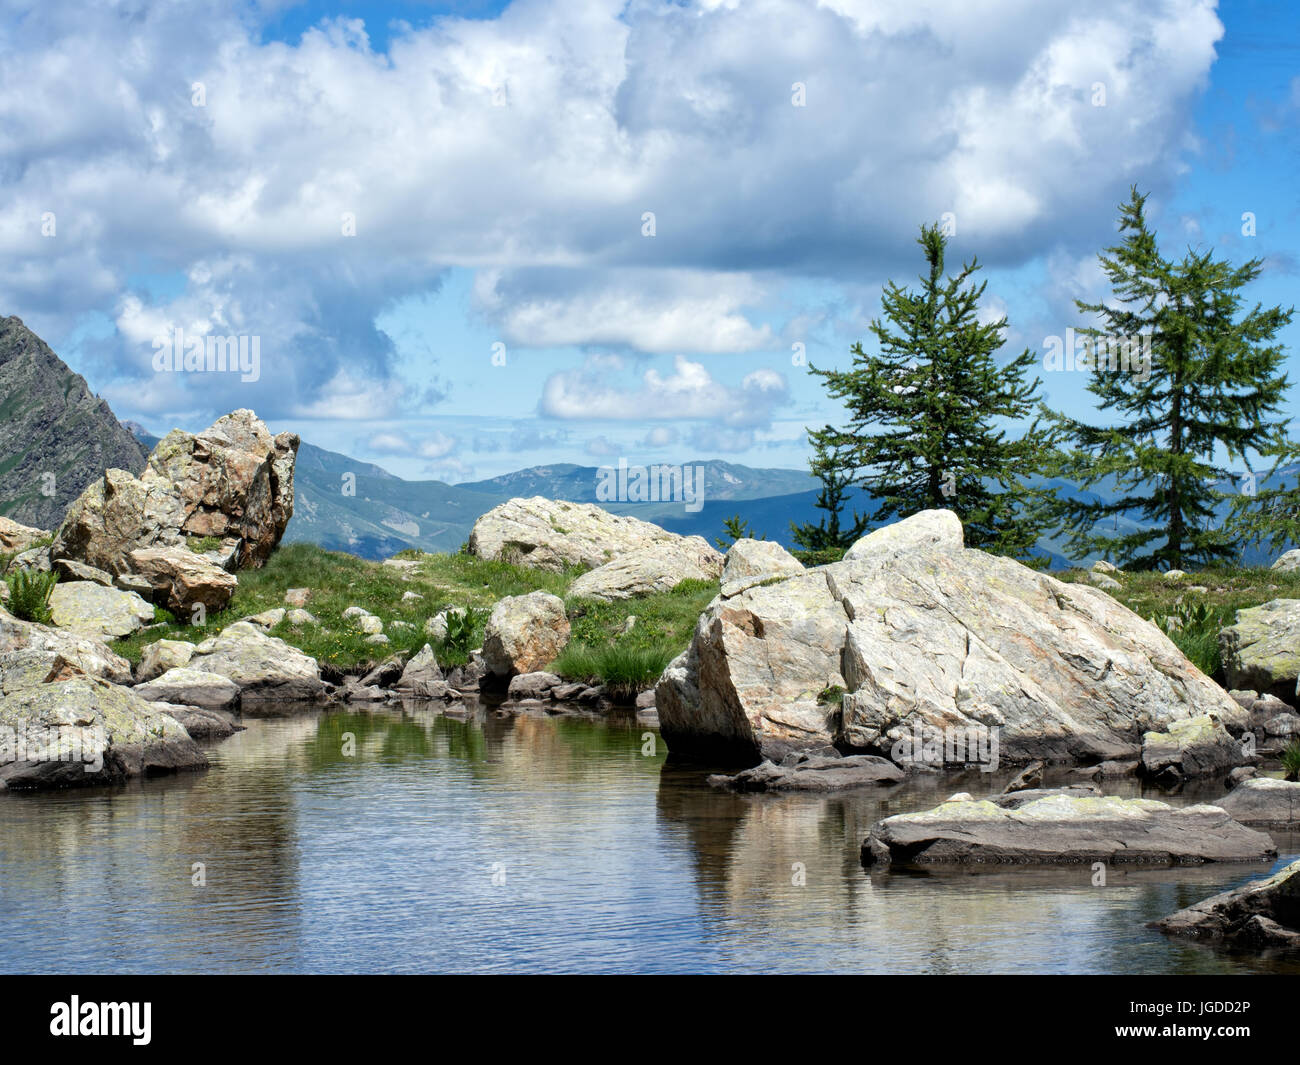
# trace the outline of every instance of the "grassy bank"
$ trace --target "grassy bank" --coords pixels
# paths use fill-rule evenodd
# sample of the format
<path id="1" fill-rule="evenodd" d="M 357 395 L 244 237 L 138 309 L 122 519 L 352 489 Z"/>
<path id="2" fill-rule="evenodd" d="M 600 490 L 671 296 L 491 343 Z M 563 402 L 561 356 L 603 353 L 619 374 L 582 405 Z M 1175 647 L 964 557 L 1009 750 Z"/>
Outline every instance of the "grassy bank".
<path id="1" fill-rule="evenodd" d="M 411 550 L 396 557 L 416 565 L 404 568 L 375 562 L 301 543 L 280 546 L 261 569 L 240 571 L 238 590 L 225 610 L 209 615 L 203 625 L 190 625 L 159 609 L 162 626 L 114 643 L 116 650 L 137 662 L 145 645 L 162 638 L 199 642 L 244 617 L 285 605 L 285 593 L 291 588 L 309 588 L 312 596 L 305 607 L 319 622 L 295 626 L 285 619 L 270 632 L 328 665 L 351 671 L 400 651 L 410 654 L 429 642 L 443 665 L 463 664 L 469 649 L 481 646 L 489 610 L 502 597 L 543 590 L 564 598 L 572 626 L 572 642 L 553 668 L 568 679 L 605 682 L 626 697 L 653 683 L 665 664 L 688 645 L 698 614 L 717 591 L 716 583 L 688 582 L 671 592 L 613 604 L 567 598 L 567 590 L 580 571 L 552 573 L 460 554 L 426 554 Z M 461 639 L 433 640 L 423 631 L 426 620 L 445 609 L 471 608 L 471 630 Z M 342 614 L 349 606 L 360 606 L 383 620 L 388 646 L 366 644 L 366 634 Z"/>
<path id="2" fill-rule="evenodd" d="M 1235 623 L 1235 611 L 1280 598 L 1300 598 L 1300 573 L 1276 572 L 1264 567 L 1255 568 L 1225 567 L 1192 572 L 1177 581 L 1168 581 L 1162 573 L 1148 572 L 1127 573 L 1122 571 L 1106 574 L 1120 582 L 1121 588 L 1110 593 L 1117 601 L 1160 626 L 1187 657 L 1208 675 L 1222 681 L 1221 661 L 1217 638 L 1220 630 Z M 1053 574 L 1059 579 L 1069 582 L 1087 582 L 1087 570 L 1077 569 Z"/>

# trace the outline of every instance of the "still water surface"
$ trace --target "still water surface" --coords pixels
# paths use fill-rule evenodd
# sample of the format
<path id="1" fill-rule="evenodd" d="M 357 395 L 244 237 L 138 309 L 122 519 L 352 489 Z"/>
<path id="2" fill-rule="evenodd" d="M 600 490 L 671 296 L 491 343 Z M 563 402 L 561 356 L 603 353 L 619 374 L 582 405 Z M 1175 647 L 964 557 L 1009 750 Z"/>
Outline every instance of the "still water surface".
<path id="1" fill-rule="evenodd" d="M 993 782 L 980 774 L 835 796 L 737 797 L 708 787 L 703 770 L 666 767 L 662 741 L 653 757 L 642 754 L 647 728 L 631 720 L 498 714 L 482 708 L 464 720 L 428 710 L 339 711 L 246 721 L 248 730 L 210 747 L 211 770 L 106 789 L 0 796 L 0 972 L 682 972 L 1300 972 L 1300 962 L 1239 956 L 1164 938 L 1144 923 L 1268 871 L 1267 865 L 1110 873 L 1107 887 L 1092 887 L 1090 868 L 920 875 L 865 871 L 858 858 L 860 843 L 877 818 L 930 805 L 956 790 L 989 791 Z M 1296 834 L 1276 834 L 1282 864 L 1300 851 Z M 206 886 L 192 885 L 194 863 L 203 863 Z M 355 756 L 342 754 L 346 733 L 356 736 Z"/>

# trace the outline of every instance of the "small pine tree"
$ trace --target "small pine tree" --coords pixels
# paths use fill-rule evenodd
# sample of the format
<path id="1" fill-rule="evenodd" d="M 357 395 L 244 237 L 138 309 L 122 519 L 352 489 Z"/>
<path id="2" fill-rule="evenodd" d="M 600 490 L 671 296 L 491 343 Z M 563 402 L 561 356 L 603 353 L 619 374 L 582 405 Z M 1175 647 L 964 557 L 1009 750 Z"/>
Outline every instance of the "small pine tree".
<path id="1" fill-rule="evenodd" d="M 980 266 L 974 259 L 953 276 L 943 277 L 947 239 L 938 226 L 925 225 L 919 239 L 928 268 L 918 291 L 908 291 L 890 281 L 883 294 L 883 318 L 870 323 L 881 353 L 869 356 L 859 342 L 852 347 L 853 366 L 845 371 L 809 369 L 825 380 L 829 394 L 846 402 L 850 422 L 843 431 L 827 426 L 814 439 L 815 463 L 837 457 L 861 472 L 856 481 L 879 500 L 873 520 L 899 519 L 924 509 L 951 509 L 963 520 L 967 545 L 1027 558 L 1041 533 L 1040 493 L 1025 484 L 1042 466 L 1051 449 L 1051 435 L 1036 418 L 1016 439 L 997 426 L 998 420 L 1021 421 L 1039 412 L 1038 378 L 1027 379 L 1036 358 L 1027 348 L 1001 367 L 993 357 L 1003 344 L 1006 317 L 981 324 L 977 311 L 987 283 L 971 281 Z M 826 502 L 842 502 L 832 492 Z"/>
<path id="2" fill-rule="evenodd" d="M 1080 311 L 1098 315 L 1104 327 L 1084 329 L 1095 359 L 1089 390 L 1100 399 L 1099 409 L 1115 414 L 1115 424 L 1096 426 L 1061 417 L 1058 424 L 1074 441 L 1074 448 L 1060 457 L 1055 471 L 1086 489 L 1112 479 L 1116 489 L 1114 499 L 1059 499 L 1055 510 L 1072 548 L 1081 553 L 1100 551 L 1124 566 L 1183 569 L 1225 560 L 1236 554 L 1238 536 L 1215 513 L 1228 495 L 1216 486 L 1231 476 L 1216 460 L 1222 455 L 1250 464 L 1252 457 L 1279 458 L 1286 450 L 1283 421 L 1270 420 L 1278 411 L 1288 382 L 1280 370 L 1284 350 L 1272 340 L 1293 314 L 1278 307 L 1242 312 L 1241 289 L 1260 275 L 1260 259 L 1236 267 L 1208 252 L 1189 251 L 1179 263 L 1162 256 L 1145 216 L 1145 198 L 1133 187 L 1129 202 L 1120 206 L 1121 241 L 1098 257 L 1113 290 L 1112 304 L 1075 301 Z M 1140 343 L 1152 353 L 1125 367 L 1116 352 Z M 1129 532 L 1113 531 L 1120 516 L 1141 516 L 1143 526 Z M 1239 507 L 1256 505 L 1248 498 L 1238 500 Z M 1096 341 L 1107 338 L 1105 354 Z"/>
<path id="3" fill-rule="evenodd" d="M 721 550 L 725 551 L 736 542 L 742 539 L 766 540 L 766 536 L 754 532 L 748 520 L 744 520 L 738 514 L 724 520 L 723 536 L 715 538 L 715 542 Z"/>
<path id="4" fill-rule="evenodd" d="M 835 552 L 845 550 L 865 533 L 869 519 L 860 515 L 854 509 L 852 523 L 845 527 L 841 525 L 841 516 L 847 504 L 846 497 L 857 479 L 857 471 L 852 466 L 848 457 L 852 453 L 853 439 L 842 432 L 827 427 L 821 430 L 812 430 L 807 434 L 813 449 L 810 470 L 822 483 L 815 506 L 826 513 L 816 524 L 791 522 L 792 538 L 798 547 L 809 553 Z"/>

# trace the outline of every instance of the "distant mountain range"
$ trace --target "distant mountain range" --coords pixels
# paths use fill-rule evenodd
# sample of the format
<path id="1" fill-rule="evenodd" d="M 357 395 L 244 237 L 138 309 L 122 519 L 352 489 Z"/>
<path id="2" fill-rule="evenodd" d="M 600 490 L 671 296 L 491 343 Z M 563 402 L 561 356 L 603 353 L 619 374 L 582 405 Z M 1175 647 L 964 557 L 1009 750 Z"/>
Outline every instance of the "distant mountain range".
<path id="1" fill-rule="evenodd" d="M 299 450 L 295 474 L 295 511 L 285 536 L 287 542 L 303 541 L 377 560 L 411 547 L 438 552 L 456 551 L 466 541 L 477 517 L 509 498 L 526 495 L 597 504 L 613 512 L 632 515 L 685 535 L 698 534 L 713 542 L 729 517 L 740 515 L 755 533 L 792 547 L 791 523 L 817 522 L 822 515 L 815 505 L 819 485 L 807 471 L 749 467 L 716 459 L 688 463 L 703 468 L 703 503 L 689 509 L 683 502 L 608 502 L 601 496 L 602 467 L 561 464 L 531 467 L 484 480 L 453 485 L 440 481 L 406 481 L 379 466 L 303 442 Z M 68 504 L 110 465 L 139 473 L 158 438 L 134 421 L 119 423 L 104 401 L 92 395 L 85 382 L 16 318 L 0 318 L 0 515 L 43 528 L 57 527 Z M 1074 498 L 1111 499 L 1115 486 L 1104 484 L 1089 492 L 1060 480 L 1049 484 L 1057 491 Z M 1069 565 L 1064 542 L 1047 538 L 1038 547 L 1054 569 Z M 875 509 L 872 496 L 859 490 L 848 506 L 866 515 Z M 1250 550 L 1246 563 L 1268 562 L 1268 554 Z M 1283 481 L 1294 484 L 1299 470 L 1280 471 Z M 1134 521 L 1119 519 L 1119 530 L 1136 529 Z"/>
<path id="2" fill-rule="evenodd" d="M 68 505 L 107 467 L 123 468 L 137 474 L 142 471 L 148 454 L 128 429 L 118 422 L 105 401 L 92 394 L 85 380 L 70 369 L 38 336 L 26 328 L 18 317 L 0 318 L 0 514 L 25 524 L 47 529 L 59 524 Z"/>

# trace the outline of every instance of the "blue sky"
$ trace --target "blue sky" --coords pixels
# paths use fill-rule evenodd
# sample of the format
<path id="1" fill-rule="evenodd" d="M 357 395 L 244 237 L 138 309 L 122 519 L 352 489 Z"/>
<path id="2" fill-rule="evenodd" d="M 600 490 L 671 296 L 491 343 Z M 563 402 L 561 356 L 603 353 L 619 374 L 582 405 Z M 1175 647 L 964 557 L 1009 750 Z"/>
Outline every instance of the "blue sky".
<path id="1" fill-rule="evenodd" d="M 760 466 L 802 467 L 806 429 L 838 415 L 798 360 L 841 366 L 879 308 L 880 285 L 919 273 L 916 227 L 951 210 L 957 224 L 950 255 L 986 263 L 988 314 L 1009 316 L 1008 352 L 1083 325 L 1072 300 L 1105 296 L 1095 253 L 1113 238 L 1115 207 L 1133 182 L 1145 190 L 1166 252 L 1210 244 L 1229 258 L 1267 260 L 1251 298 L 1290 306 L 1300 273 L 1300 210 L 1294 193 L 1300 126 L 1300 15 L 1290 3 L 991 0 L 974 13 L 964 0 L 709 0 L 699 3 L 516 0 L 512 3 L 266 3 L 196 13 L 184 4 L 4 4 L 0 41 L 0 313 L 22 316 L 125 417 L 156 431 L 201 428 L 234 406 L 251 406 L 279 429 L 412 477 L 466 481 L 546 462 L 682 462 L 711 457 Z M 155 370 L 152 339 L 179 326 L 191 334 L 258 336 L 259 379 Z M 1078 416 L 1091 406 L 1082 374 L 1044 373 L 1047 401 Z M 1255 236 L 1242 235 L 1243 213 L 1255 215 Z M 1300 324 L 1282 338 L 1300 351 Z"/>

